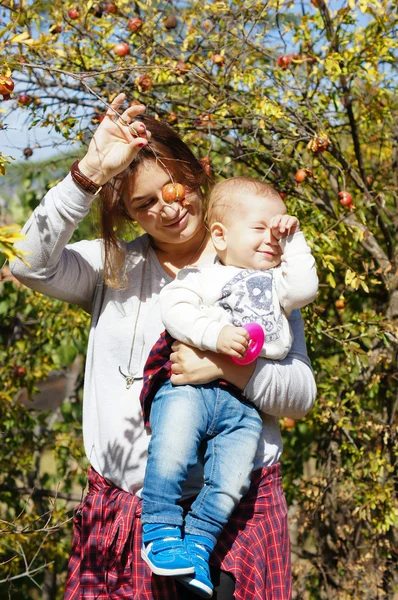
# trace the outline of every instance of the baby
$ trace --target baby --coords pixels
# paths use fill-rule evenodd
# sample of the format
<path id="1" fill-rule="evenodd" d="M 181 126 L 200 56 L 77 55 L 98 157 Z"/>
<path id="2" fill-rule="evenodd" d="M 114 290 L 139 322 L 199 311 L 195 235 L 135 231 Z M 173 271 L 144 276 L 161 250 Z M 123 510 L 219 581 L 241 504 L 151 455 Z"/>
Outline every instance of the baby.
<path id="1" fill-rule="evenodd" d="M 248 177 L 235 177 L 217 184 L 210 195 L 207 220 L 217 257 L 214 265 L 182 269 L 175 280 L 164 287 L 160 295 L 162 318 L 167 330 L 150 354 L 144 372 L 144 383 L 141 400 L 147 425 L 149 416 L 152 434 L 142 496 L 143 558 L 155 574 L 175 576 L 202 597 L 210 598 L 213 592 L 208 562 L 217 539 L 232 512 L 248 488 L 262 426 L 258 409 L 242 397 L 242 393 L 231 384 L 218 380 L 205 385 L 191 386 L 173 386 L 169 380 L 168 357 L 173 338 L 203 350 L 209 350 L 240 358 L 244 357 L 250 338 L 243 324 L 255 321 L 263 327 L 265 339 L 260 356 L 274 360 L 283 359 L 291 349 L 292 335 L 287 317 L 293 309 L 302 308 L 313 300 L 317 294 L 318 282 L 314 261 L 296 217 L 286 215 L 286 207 L 276 190 L 269 185 Z M 192 505 L 184 521 L 182 508 L 178 503 L 188 468 L 197 463 L 199 445 L 205 441 L 204 466 L 204 486 Z"/>

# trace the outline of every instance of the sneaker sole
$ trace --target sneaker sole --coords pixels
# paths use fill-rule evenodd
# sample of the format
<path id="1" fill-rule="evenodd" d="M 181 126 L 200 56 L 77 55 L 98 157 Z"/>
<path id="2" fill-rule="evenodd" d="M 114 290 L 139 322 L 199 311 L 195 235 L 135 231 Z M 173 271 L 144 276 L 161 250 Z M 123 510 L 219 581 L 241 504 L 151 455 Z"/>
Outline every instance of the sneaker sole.
<path id="1" fill-rule="evenodd" d="M 213 595 L 213 589 L 201 582 L 197 580 L 186 577 L 178 577 L 178 581 L 183 584 L 186 588 L 194 589 L 198 596 L 205 598 L 211 598 Z"/>
<path id="2" fill-rule="evenodd" d="M 167 569 L 158 567 L 153 564 L 146 553 L 141 549 L 141 556 L 142 558 L 150 568 L 153 573 L 158 575 L 167 576 L 188 575 L 194 573 L 194 566 L 190 567 L 181 569 Z"/>

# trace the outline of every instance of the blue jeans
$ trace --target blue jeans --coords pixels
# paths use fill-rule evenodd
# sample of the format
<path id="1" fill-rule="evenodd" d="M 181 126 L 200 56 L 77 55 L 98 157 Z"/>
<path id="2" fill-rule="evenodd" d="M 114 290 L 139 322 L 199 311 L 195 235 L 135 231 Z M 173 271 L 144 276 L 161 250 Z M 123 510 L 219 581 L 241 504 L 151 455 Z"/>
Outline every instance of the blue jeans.
<path id="1" fill-rule="evenodd" d="M 177 504 L 181 497 L 182 485 L 187 476 L 188 468 L 195 465 L 198 459 L 198 450 L 201 442 L 205 440 L 204 467 L 204 486 L 192 505 L 185 521 L 185 533 L 203 535 L 215 542 L 233 510 L 249 488 L 250 478 L 262 426 L 261 418 L 255 407 L 216 382 L 200 386 L 174 386 L 168 380 L 158 390 L 151 407 L 150 419 L 152 431 L 142 497 L 142 523 L 158 523 L 183 526 L 183 508 Z"/>

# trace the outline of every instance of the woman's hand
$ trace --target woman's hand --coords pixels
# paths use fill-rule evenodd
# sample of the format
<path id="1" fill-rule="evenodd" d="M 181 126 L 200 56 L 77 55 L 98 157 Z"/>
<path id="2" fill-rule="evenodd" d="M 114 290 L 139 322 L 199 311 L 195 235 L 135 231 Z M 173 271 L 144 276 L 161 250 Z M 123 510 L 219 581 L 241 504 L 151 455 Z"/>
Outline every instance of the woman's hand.
<path id="1" fill-rule="evenodd" d="M 170 380 L 175 385 L 182 385 L 186 384 L 195 385 L 202 385 L 218 379 L 223 379 L 228 381 L 243 391 L 247 384 L 254 371 L 256 362 L 250 364 L 245 366 L 237 366 L 229 357 L 208 351 L 202 351 L 198 349 L 187 345 L 181 342 L 175 341 L 172 346 L 173 351 L 170 356 L 172 364 L 172 374 Z"/>
<path id="2" fill-rule="evenodd" d="M 143 123 L 133 120 L 145 111 L 145 105 L 132 105 L 121 114 L 122 119 L 117 119 L 114 111 L 118 111 L 126 97 L 125 94 L 119 94 L 113 101 L 103 120 L 97 129 L 91 141 L 86 155 L 79 163 L 79 168 L 84 175 L 99 185 L 103 185 L 113 177 L 122 172 L 136 156 L 140 148 L 148 144 L 151 135 Z"/>

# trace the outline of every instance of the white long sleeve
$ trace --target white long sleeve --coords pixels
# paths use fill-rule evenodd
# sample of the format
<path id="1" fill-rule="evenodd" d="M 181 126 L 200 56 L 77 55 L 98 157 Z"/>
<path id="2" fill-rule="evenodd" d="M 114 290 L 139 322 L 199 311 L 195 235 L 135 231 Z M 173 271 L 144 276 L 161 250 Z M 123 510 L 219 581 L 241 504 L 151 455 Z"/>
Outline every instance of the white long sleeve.
<path id="1" fill-rule="evenodd" d="M 27 259 L 31 266 L 27 266 L 19 260 L 11 262 L 11 271 L 15 277 L 30 288 L 55 298 L 79 305 L 89 312 L 96 287 L 99 283 L 103 260 L 102 251 L 102 244 L 99 240 L 93 241 L 83 241 L 67 246 L 68 243 L 80 221 L 87 215 L 94 197 L 82 191 L 74 182 L 69 174 L 62 183 L 50 189 L 40 204 L 35 210 L 21 231 L 27 237 L 16 245 L 29 253 Z"/>
<path id="2" fill-rule="evenodd" d="M 283 252 L 280 266 L 274 269 L 274 277 L 279 301 L 285 312 L 288 316 L 293 309 L 299 309 L 311 303 L 316 297 L 318 290 L 318 280 L 314 258 L 302 232 L 298 232 L 280 240 L 280 244 Z"/>
<path id="3" fill-rule="evenodd" d="M 227 274 L 228 268 L 217 265 L 208 265 L 198 269 L 182 269 L 174 280 L 163 289 L 160 295 L 161 316 L 165 327 L 172 337 L 203 350 L 210 350 L 216 352 L 216 344 L 220 331 L 225 325 L 230 323 L 223 310 L 212 305 L 220 298 L 220 281 L 217 274 Z"/>

